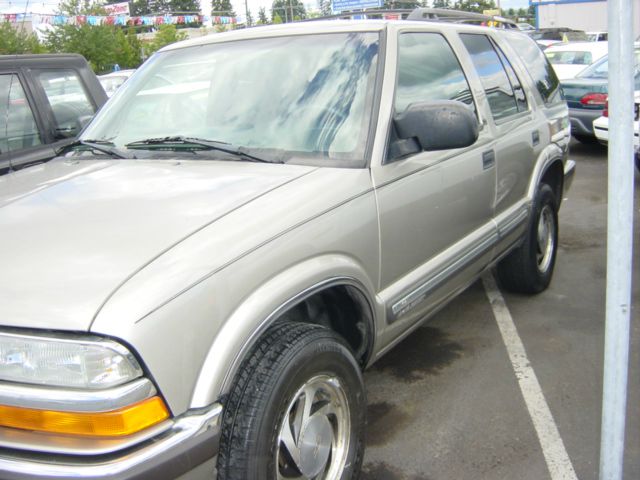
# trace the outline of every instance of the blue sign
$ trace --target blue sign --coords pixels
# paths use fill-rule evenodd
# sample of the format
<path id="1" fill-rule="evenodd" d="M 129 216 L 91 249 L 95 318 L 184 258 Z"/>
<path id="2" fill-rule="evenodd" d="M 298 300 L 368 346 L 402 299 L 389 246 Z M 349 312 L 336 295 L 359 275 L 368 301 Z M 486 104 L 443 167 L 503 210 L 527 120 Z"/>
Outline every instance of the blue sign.
<path id="1" fill-rule="evenodd" d="M 332 5 L 332 11 L 335 15 L 344 11 L 362 10 L 370 8 L 380 8 L 383 4 L 382 0 L 333 0 Z"/>

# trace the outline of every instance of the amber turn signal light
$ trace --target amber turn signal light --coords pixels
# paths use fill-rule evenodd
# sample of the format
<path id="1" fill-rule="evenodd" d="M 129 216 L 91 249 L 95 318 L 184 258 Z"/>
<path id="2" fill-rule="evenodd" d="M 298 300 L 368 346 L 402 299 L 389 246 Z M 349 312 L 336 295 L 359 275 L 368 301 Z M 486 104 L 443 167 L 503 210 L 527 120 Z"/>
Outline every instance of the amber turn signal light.
<path id="1" fill-rule="evenodd" d="M 0 426 L 35 431 L 64 434 L 100 437 L 119 437 L 133 434 L 169 418 L 169 412 L 163 400 L 158 395 L 117 410 L 102 412 L 69 412 L 31 409 L 11 406 L 0 405 Z"/>

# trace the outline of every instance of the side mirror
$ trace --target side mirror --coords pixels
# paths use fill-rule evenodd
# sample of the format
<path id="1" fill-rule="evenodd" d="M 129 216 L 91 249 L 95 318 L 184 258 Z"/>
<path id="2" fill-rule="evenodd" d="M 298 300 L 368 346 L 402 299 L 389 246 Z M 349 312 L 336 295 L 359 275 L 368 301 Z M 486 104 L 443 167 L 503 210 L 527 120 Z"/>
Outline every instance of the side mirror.
<path id="1" fill-rule="evenodd" d="M 431 151 L 452 149 L 470 146 L 477 140 L 479 133 L 479 127 L 477 119 L 473 111 L 467 106 L 461 102 L 455 101 L 440 101 L 436 102 L 421 102 L 412 104 L 394 119 L 395 126 L 400 140 L 414 139 L 423 151 Z"/>

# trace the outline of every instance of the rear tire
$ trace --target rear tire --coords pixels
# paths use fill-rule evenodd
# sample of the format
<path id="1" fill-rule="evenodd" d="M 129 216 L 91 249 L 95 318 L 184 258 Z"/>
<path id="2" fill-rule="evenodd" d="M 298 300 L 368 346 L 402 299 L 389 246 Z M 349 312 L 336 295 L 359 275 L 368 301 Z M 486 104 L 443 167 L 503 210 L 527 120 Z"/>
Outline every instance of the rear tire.
<path id="1" fill-rule="evenodd" d="M 362 461 L 366 403 L 361 372 L 349 349 L 337 334 L 326 328 L 313 325 L 288 322 L 274 325 L 256 345 L 241 366 L 225 406 L 218 460 L 218 479 L 223 480 L 284 480 L 288 479 L 349 480 L 358 478 Z"/>
<path id="2" fill-rule="evenodd" d="M 497 269 L 498 277 L 502 286 L 507 290 L 514 292 L 532 294 L 541 292 L 547 288 L 551 280 L 556 259 L 558 235 L 557 202 L 553 191 L 549 185 L 541 184 L 537 193 L 534 203 L 530 222 L 523 243 L 500 262 Z"/>

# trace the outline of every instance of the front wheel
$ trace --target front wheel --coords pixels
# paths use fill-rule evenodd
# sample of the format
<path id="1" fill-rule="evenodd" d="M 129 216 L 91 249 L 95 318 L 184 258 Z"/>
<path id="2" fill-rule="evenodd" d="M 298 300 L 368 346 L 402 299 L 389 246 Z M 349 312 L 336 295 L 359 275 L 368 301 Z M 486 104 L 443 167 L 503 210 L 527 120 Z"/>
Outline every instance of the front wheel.
<path id="1" fill-rule="evenodd" d="M 534 202 L 531 219 L 523 243 L 500 262 L 497 270 L 501 285 L 508 290 L 520 293 L 538 293 L 546 289 L 551 281 L 557 252 L 558 233 L 557 204 L 555 196 L 550 186 L 542 183 L 539 188 Z"/>
<path id="2" fill-rule="evenodd" d="M 357 478 L 362 460 L 366 403 L 361 372 L 349 349 L 335 333 L 326 328 L 307 324 L 283 323 L 271 328 L 254 348 L 241 367 L 226 403 L 222 424 L 222 432 L 218 463 L 218 478 L 222 480 L 347 480 Z"/>

